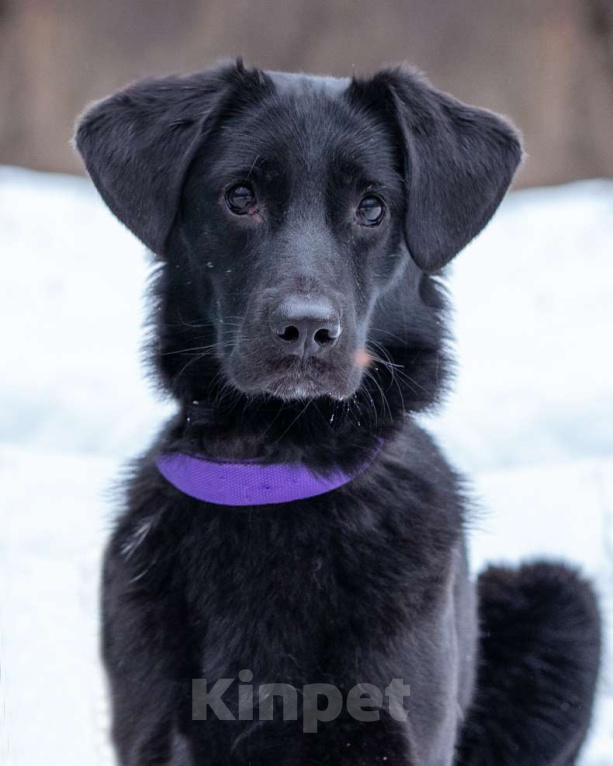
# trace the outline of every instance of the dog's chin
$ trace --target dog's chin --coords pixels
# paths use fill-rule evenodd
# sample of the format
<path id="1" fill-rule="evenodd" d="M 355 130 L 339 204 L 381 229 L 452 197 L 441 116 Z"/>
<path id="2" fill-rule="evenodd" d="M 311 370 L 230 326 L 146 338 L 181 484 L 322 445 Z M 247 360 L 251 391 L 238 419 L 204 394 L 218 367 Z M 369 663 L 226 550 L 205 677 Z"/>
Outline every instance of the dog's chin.
<path id="1" fill-rule="evenodd" d="M 314 378 L 304 376 L 297 378 L 293 376 L 285 376 L 266 385 L 261 390 L 262 392 L 284 401 L 293 401 L 308 400 L 322 397 L 326 397 L 342 401 L 354 392 L 346 387 L 332 386 Z"/>
<path id="2" fill-rule="evenodd" d="M 267 374 L 259 371 L 232 370 L 228 376 L 231 385 L 243 393 L 252 396 L 262 395 L 276 398 L 286 402 L 309 400 L 319 398 L 327 398 L 339 401 L 344 400 L 356 393 L 361 382 L 362 375 L 360 369 L 352 368 L 347 372 L 331 369 L 325 372 L 296 368 Z"/>

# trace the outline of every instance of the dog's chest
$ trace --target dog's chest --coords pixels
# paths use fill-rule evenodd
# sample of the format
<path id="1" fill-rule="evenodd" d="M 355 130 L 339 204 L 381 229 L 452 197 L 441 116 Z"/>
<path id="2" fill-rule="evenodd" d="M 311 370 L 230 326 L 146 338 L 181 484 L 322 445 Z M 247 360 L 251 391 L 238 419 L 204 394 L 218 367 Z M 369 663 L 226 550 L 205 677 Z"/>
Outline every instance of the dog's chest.
<path id="1" fill-rule="evenodd" d="M 290 512 L 258 513 L 222 516 L 196 524 L 190 546 L 187 583 L 190 627 L 193 644 L 198 647 L 200 670 L 209 678 L 232 677 L 245 667 L 270 682 L 327 673 L 338 657 L 359 656 L 382 649 L 418 617 L 442 587 L 439 562 L 427 560 L 432 540 L 425 544 L 413 534 L 412 525 L 403 522 L 411 511 L 410 507 L 399 513 L 363 507 L 363 501 L 352 500 L 354 508 L 319 507 L 316 503 Z"/>

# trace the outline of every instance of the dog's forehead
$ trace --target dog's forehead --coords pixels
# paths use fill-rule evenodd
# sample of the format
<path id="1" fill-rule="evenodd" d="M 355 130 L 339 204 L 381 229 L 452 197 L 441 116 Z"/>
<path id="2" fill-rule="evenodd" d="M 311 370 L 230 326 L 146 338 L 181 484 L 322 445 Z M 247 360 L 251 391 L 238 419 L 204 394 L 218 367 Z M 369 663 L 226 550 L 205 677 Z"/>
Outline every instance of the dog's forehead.
<path id="1" fill-rule="evenodd" d="M 354 109 L 346 94 L 351 85 L 351 79 L 272 71 L 266 71 L 275 91 L 271 98 L 270 91 L 249 100 L 246 107 L 230 115 L 228 121 L 220 132 L 223 152 L 213 163 L 216 168 L 223 167 L 225 175 L 238 175 L 247 167 L 248 175 L 266 168 L 287 177 L 303 171 L 306 165 L 311 178 L 320 180 L 334 168 L 337 178 L 340 165 L 349 172 L 360 173 L 371 178 L 382 177 L 395 161 L 393 145 L 388 129 L 382 122 L 371 118 L 364 110 Z"/>
<path id="2" fill-rule="evenodd" d="M 288 94 L 296 95 L 309 94 L 323 94 L 331 96 L 337 96 L 344 92 L 350 84 L 350 78 L 338 78 L 330 76 L 322 76 L 299 73 L 292 73 L 272 71 L 267 73 L 273 81 L 278 92 L 283 95 Z"/>

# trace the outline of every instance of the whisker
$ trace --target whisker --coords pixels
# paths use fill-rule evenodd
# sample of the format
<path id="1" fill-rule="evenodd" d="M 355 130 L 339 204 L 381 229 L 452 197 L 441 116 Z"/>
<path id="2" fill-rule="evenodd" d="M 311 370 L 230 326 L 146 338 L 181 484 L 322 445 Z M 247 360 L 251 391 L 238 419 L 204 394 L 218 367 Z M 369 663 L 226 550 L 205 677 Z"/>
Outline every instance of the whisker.
<path id="1" fill-rule="evenodd" d="M 180 354 L 183 354 L 193 352 L 203 352 L 208 351 L 212 349 L 217 349 L 221 347 L 228 346 L 232 345 L 233 341 L 221 341 L 209 345 L 203 346 L 199 346 L 181 349 L 172 351 L 164 352 L 160 355 L 165 356 Z"/>

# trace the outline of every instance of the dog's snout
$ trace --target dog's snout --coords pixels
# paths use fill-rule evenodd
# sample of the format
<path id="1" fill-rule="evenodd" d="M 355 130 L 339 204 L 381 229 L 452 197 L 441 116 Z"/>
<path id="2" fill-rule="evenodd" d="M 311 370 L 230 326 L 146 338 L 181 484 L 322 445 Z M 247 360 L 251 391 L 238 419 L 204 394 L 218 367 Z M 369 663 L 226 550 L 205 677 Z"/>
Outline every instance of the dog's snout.
<path id="1" fill-rule="evenodd" d="M 270 323 L 272 334 L 276 342 L 287 354 L 305 357 L 323 353 L 335 345 L 341 333 L 340 315 L 331 302 L 327 298 L 309 299 L 298 296 L 290 296 L 281 302 L 271 313 Z"/>

